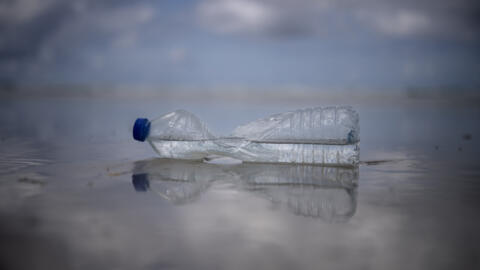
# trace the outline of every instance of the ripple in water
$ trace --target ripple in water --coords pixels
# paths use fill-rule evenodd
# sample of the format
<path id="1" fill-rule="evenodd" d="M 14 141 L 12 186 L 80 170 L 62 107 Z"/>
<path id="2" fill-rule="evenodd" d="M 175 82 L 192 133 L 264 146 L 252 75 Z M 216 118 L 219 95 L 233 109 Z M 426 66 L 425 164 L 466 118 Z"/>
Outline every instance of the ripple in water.
<path id="1" fill-rule="evenodd" d="M 51 163 L 51 159 L 45 157 L 45 148 L 42 144 L 31 141 L 7 140 L 0 143 L 0 174 L 5 174 L 10 173 L 24 169 L 34 166 L 38 166 L 47 164 Z"/>

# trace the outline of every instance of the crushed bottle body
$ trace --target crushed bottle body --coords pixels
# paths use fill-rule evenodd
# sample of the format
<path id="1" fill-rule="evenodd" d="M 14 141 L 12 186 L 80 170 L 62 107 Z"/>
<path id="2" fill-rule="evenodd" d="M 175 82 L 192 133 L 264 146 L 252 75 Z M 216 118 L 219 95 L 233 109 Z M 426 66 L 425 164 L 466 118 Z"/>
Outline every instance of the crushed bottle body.
<path id="1" fill-rule="evenodd" d="M 240 160 L 244 162 L 317 164 L 341 166 L 356 166 L 359 161 L 359 118 L 357 113 L 349 107 L 320 107 L 279 114 L 257 120 L 237 128 L 230 137 L 215 137 L 196 116 L 188 112 L 180 110 L 167 114 L 150 122 L 150 131 L 146 139 L 152 146 L 160 157 L 166 158 L 199 160 L 214 156 L 224 156 Z"/>
<path id="2" fill-rule="evenodd" d="M 160 157 L 166 158 L 200 160 L 212 156 L 225 156 L 241 160 L 245 162 L 278 163 L 326 164 L 341 166 L 355 166 L 359 161 L 359 148 L 358 144 L 335 145 L 327 144 L 312 144 L 268 143 L 252 142 L 239 139 L 234 140 L 228 139 L 215 139 L 217 140 L 194 141 L 175 141 L 159 140 L 151 141 L 152 146 Z"/>
<path id="3" fill-rule="evenodd" d="M 345 106 L 333 106 L 329 107 L 323 107 L 311 108 L 278 114 L 263 118 L 238 127 L 234 130 L 232 136 L 241 137 L 251 141 L 266 142 L 298 143 L 327 144 L 351 144 L 359 142 L 359 116 L 351 107 Z"/>

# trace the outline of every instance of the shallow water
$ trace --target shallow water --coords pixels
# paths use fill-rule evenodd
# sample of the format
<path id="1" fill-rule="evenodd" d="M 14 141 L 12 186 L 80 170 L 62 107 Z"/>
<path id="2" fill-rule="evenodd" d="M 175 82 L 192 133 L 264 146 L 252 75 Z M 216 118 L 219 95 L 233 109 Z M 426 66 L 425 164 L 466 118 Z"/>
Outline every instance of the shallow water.
<path id="1" fill-rule="evenodd" d="M 480 207 L 480 147 L 479 108 L 416 103 L 412 104 L 366 106 L 353 104 L 360 113 L 361 165 L 353 169 L 298 165 L 252 164 L 215 164 L 156 159 L 149 145 L 131 140 L 131 125 L 137 116 L 153 117 L 177 108 L 193 111 L 217 134 L 227 134 L 236 126 L 269 114 L 311 105 L 307 104 L 234 105 L 176 103 L 137 100 L 75 99 L 52 99 L 13 99 L 0 101 L 0 269 L 344 269 L 348 268 L 369 269 L 474 269 L 480 267 L 480 218 L 478 214 Z"/>

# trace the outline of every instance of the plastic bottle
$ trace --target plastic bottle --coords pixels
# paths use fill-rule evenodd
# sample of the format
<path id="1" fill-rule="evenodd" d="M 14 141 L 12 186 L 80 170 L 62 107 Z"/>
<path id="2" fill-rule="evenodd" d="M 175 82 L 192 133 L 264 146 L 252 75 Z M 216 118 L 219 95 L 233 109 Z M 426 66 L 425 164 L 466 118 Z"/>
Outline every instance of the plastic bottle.
<path id="1" fill-rule="evenodd" d="M 332 107 L 319 107 L 277 114 L 237 127 L 229 137 L 216 137 L 207 129 L 206 125 L 193 114 L 183 110 L 178 110 L 164 115 L 151 121 L 145 118 L 138 118 L 134 124 L 133 135 L 136 140 L 143 141 L 147 140 L 160 157 L 167 158 L 199 160 L 219 156 L 234 158 L 245 162 L 318 164 L 344 166 L 353 166 L 359 163 L 359 115 L 349 106 L 334 106 Z"/>

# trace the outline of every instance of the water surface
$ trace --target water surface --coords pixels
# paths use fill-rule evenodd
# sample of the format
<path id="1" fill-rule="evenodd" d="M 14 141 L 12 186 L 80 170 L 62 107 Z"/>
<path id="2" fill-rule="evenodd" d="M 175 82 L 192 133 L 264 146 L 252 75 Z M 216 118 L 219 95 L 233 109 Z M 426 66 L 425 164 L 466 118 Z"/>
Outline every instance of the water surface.
<path id="1" fill-rule="evenodd" d="M 266 115 L 313 104 L 270 104 L 264 105 L 183 103 L 137 100 L 34 98 L 1 100 L 0 108 L 0 269 L 320 269 L 474 269 L 480 267 L 480 218 L 478 214 L 480 207 L 480 134 L 478 124 L 479 108 L 420 103 L 395 105 L 354 106 L 360 112 L 361 166 L 352 169 L 299 165 L 253 164 L 215 164 L 157 159 L 148 145 L 131 140 L 131 126 L 136 117 L 153 117 L 178 108 L 186 109 L 198 115 L 217 134 L 228 134 L 235 126 Z"/>

